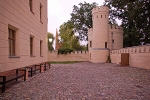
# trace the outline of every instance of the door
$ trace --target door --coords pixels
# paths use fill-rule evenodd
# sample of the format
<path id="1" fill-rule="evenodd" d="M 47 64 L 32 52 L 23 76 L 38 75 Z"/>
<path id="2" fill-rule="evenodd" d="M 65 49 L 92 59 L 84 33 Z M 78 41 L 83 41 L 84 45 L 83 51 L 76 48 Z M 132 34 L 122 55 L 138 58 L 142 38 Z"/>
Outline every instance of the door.
<path id="1" fill-rule="evenodd" d="M 121 53 L 121 66 L 129 66 L 129 53 Z"/>

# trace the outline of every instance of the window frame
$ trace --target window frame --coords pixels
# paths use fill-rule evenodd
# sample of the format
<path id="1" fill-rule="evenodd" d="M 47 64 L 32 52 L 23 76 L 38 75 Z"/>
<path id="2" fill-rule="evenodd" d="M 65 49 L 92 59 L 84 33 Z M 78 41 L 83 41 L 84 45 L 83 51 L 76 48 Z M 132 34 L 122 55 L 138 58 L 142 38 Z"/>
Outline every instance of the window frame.
<path id="1" fill-rule="evenodd" d="M 90 47 L 92 47 L 92 41 L 90 41 Z"/>
<path id="2" fill-rule="evenodd" d="M 15 30 L 14 30 L 10 28 L 8 28 L 8 33 L 9 47 L 9 56 L 16 56 L 16 46 L 15 48 L 16 44 L 16 34 Z"/>
<path id="3" fill-rule="evenodd" d="M 108 48 L 108 45 L 107 47 L 108 43 L 106 41 L 105 44 L 105 48 Z"/>
<path id="4" fill-rule="evenodd" d="M 30 10 L 34 15 L 33 10 L 33 0 L 29 0 L 29 6 Z"/>
<path id="5" fill-rule="evenodd" d="M 43 42 L 44 41 L 40 40 L 40 56 L 43 57 L 42 48 L 43 48 L 42 44 L 43 46 Z"/>
<path id="6" fill-rule="evenodd" d="M 33 38 L 34 37 L 30 36 L 30 56 L 34 56 L 33 51 Z"/>
<path id="7" fill-rule="evenodd" d="M 40 22 L 43 23 L 42 20 L 42 11 L 43 7 L 41 3 L 40 4 Z"/>
<path id="8" fill-rule="evenodd" d="M 114 43 L 115 42 L 113 38 L 112 43 Z"/>

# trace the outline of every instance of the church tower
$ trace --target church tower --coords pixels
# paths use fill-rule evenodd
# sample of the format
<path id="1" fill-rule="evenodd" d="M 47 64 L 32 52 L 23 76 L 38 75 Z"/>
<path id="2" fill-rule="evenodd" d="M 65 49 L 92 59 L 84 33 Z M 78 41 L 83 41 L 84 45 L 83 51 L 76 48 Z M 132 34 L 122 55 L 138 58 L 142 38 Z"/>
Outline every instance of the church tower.
<path id="1" fill-rule="evenodd" d="M 59 43 L 58 36 L 58 30 L 56 28 L 56 32 L 55 45 L 55 50 L 56 50 L 60 49 L 58 47 Z"/>
<path id="2" fill-rule="evenodd" d="M 109 38 L 109 29 L 108 22 L 109 8 L 106 6 L 102 6 L 94 8 L 93 7 L 92 14 L 93 24 L 93 28 L 92 32 L 93 30 L 92 42 L 91 53 L 90 58 L 91 56 L 91 62 L 96 63 L 102 62 L 106 62 L 109 52 L 108 46 Z"/>
<path id="3" fill-rule="evenodd" d="M 62 43 L 59 43 L 59 38 L 58 40 L 59 35 L 58 34 L 58 30 L 56 28 L 56 32 L 55 43 L 55 50 L 58 50 L 62 45 Z"/>

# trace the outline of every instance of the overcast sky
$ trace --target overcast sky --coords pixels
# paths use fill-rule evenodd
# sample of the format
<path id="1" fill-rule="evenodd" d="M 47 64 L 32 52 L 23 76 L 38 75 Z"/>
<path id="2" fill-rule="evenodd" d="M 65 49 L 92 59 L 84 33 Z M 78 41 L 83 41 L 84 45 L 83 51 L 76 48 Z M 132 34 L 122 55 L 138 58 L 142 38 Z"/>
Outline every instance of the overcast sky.
<path id="1" fill-rule="evenodd" d="M 73 5 L 77 5 L 82 2 L 83 3 L 85 1 L 88 3 L 90 3 L 95 2 L 99 4 L 99 6 L 103 5 L 104 0 L 52 0 L 48 0 L 48 32 L 50 32 L 54 34 L 55 37 L 56 31 L 56 27 L 59 31 L 59 26 L 65 22 L 67 22 L 70 18 L 71 17 L 70 15 L 71 11 L 72 13 Z"/>

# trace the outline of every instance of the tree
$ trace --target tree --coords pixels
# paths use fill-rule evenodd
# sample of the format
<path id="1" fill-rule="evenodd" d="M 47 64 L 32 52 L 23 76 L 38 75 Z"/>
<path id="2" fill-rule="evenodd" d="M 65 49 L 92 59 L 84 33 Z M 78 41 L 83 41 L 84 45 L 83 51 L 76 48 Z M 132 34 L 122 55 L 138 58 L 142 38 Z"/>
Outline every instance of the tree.
<path id="1" fill-rule="evenodd" d="M 78 36 L 75 36 L 74 33 L 74 29 L 73 31 L 74 27 L 73 23 L 69 20 L 68 21 L 63 23 L 60 27 L 59 33 L 60 31 L 59 37 L 60 35 L 61 40 L 60 40 L 62 44 L 62 46 L 59 51 L 62 53 L 65 53 L 70 52 L 74 50 L 83 50 L 84 48 L 80 45 Z"/>
<path id="2" fill-rule="evenodd" d="M 52 33 L 48 32 L 47 37 L 48 43 L 47 41 L 48 45 L 48 50 L 54 50 L 53 46 L 51 45 L 53 45 L 54 37 Z M 52 39 L 52 41 L 49 41 L 49 39 Z"/>
<path id="3" fill-rule="evenodd" d="M 71 48 L 71 41 L 74 34 L 73 28 L 74 28 L 73 24 L 69 19 L 68 21 L 63 23 L 60 27 L 59 32 L 60 32 L 59 37 L 60 35 L 61 40 L 60 40 L 62 44 L 61 48 L 59 48 L 58 53 L 64 54 L 69 53 L 70 53 L 74 50 Z"/>
<path id="4" fill-rule="evenodd" d="M 71 47 L 75 50 L 81 50 L 81 47 L 79 42 L 79 38 L 77 36 L 73 36 L 72 39 L 71 43 Z"/>
<path id="5" fill-rule="evenodd" d="M 69 20 L 69 21 L 63 23 L 60 27 L 59 33 L 60 32 L 59 36 L 61 37 L 62 46 L 65 47 L 71 48 L 71 45 L 70 45 L 72 38 L 74 34 L 73 27 L 74 29 L 74 27 L 73 23 Z"/>
<path id="6" fill-rule="evenodd" d="M 78 4 L 79 6 L 74 5 L 73 8 L 73 10 L 71 14 L 71 21 L 73 22 L 74 26 L 74 31 L 78 33 L 79 33 L 79 39 L 82 40 L 86 40 L 87 42 L 88 38 L 87 36 L 88 30 L 88 29 L 92 27 L 92 9 L 98 5 L 97 3 L 93 2 L 92 4 L 85 2 L 84 3 L 80 3 Z"/>
<path id="7" fill-rule="evenodd" d="M 146 44 L 150 43 L 150 10 L 150 1 L 148 0 L 105 0 L 105 4 L 103 5 L 106 5 L 110 7 L 110 22 L 113 23 L 114 23 L 115 19 L 117 18 L 122 20 L 122 25 L 121 25 L 124 29 L 124 47 L 129 46 L 134 46 L 139 45 L 142 41 L 145 45 Z"/>

